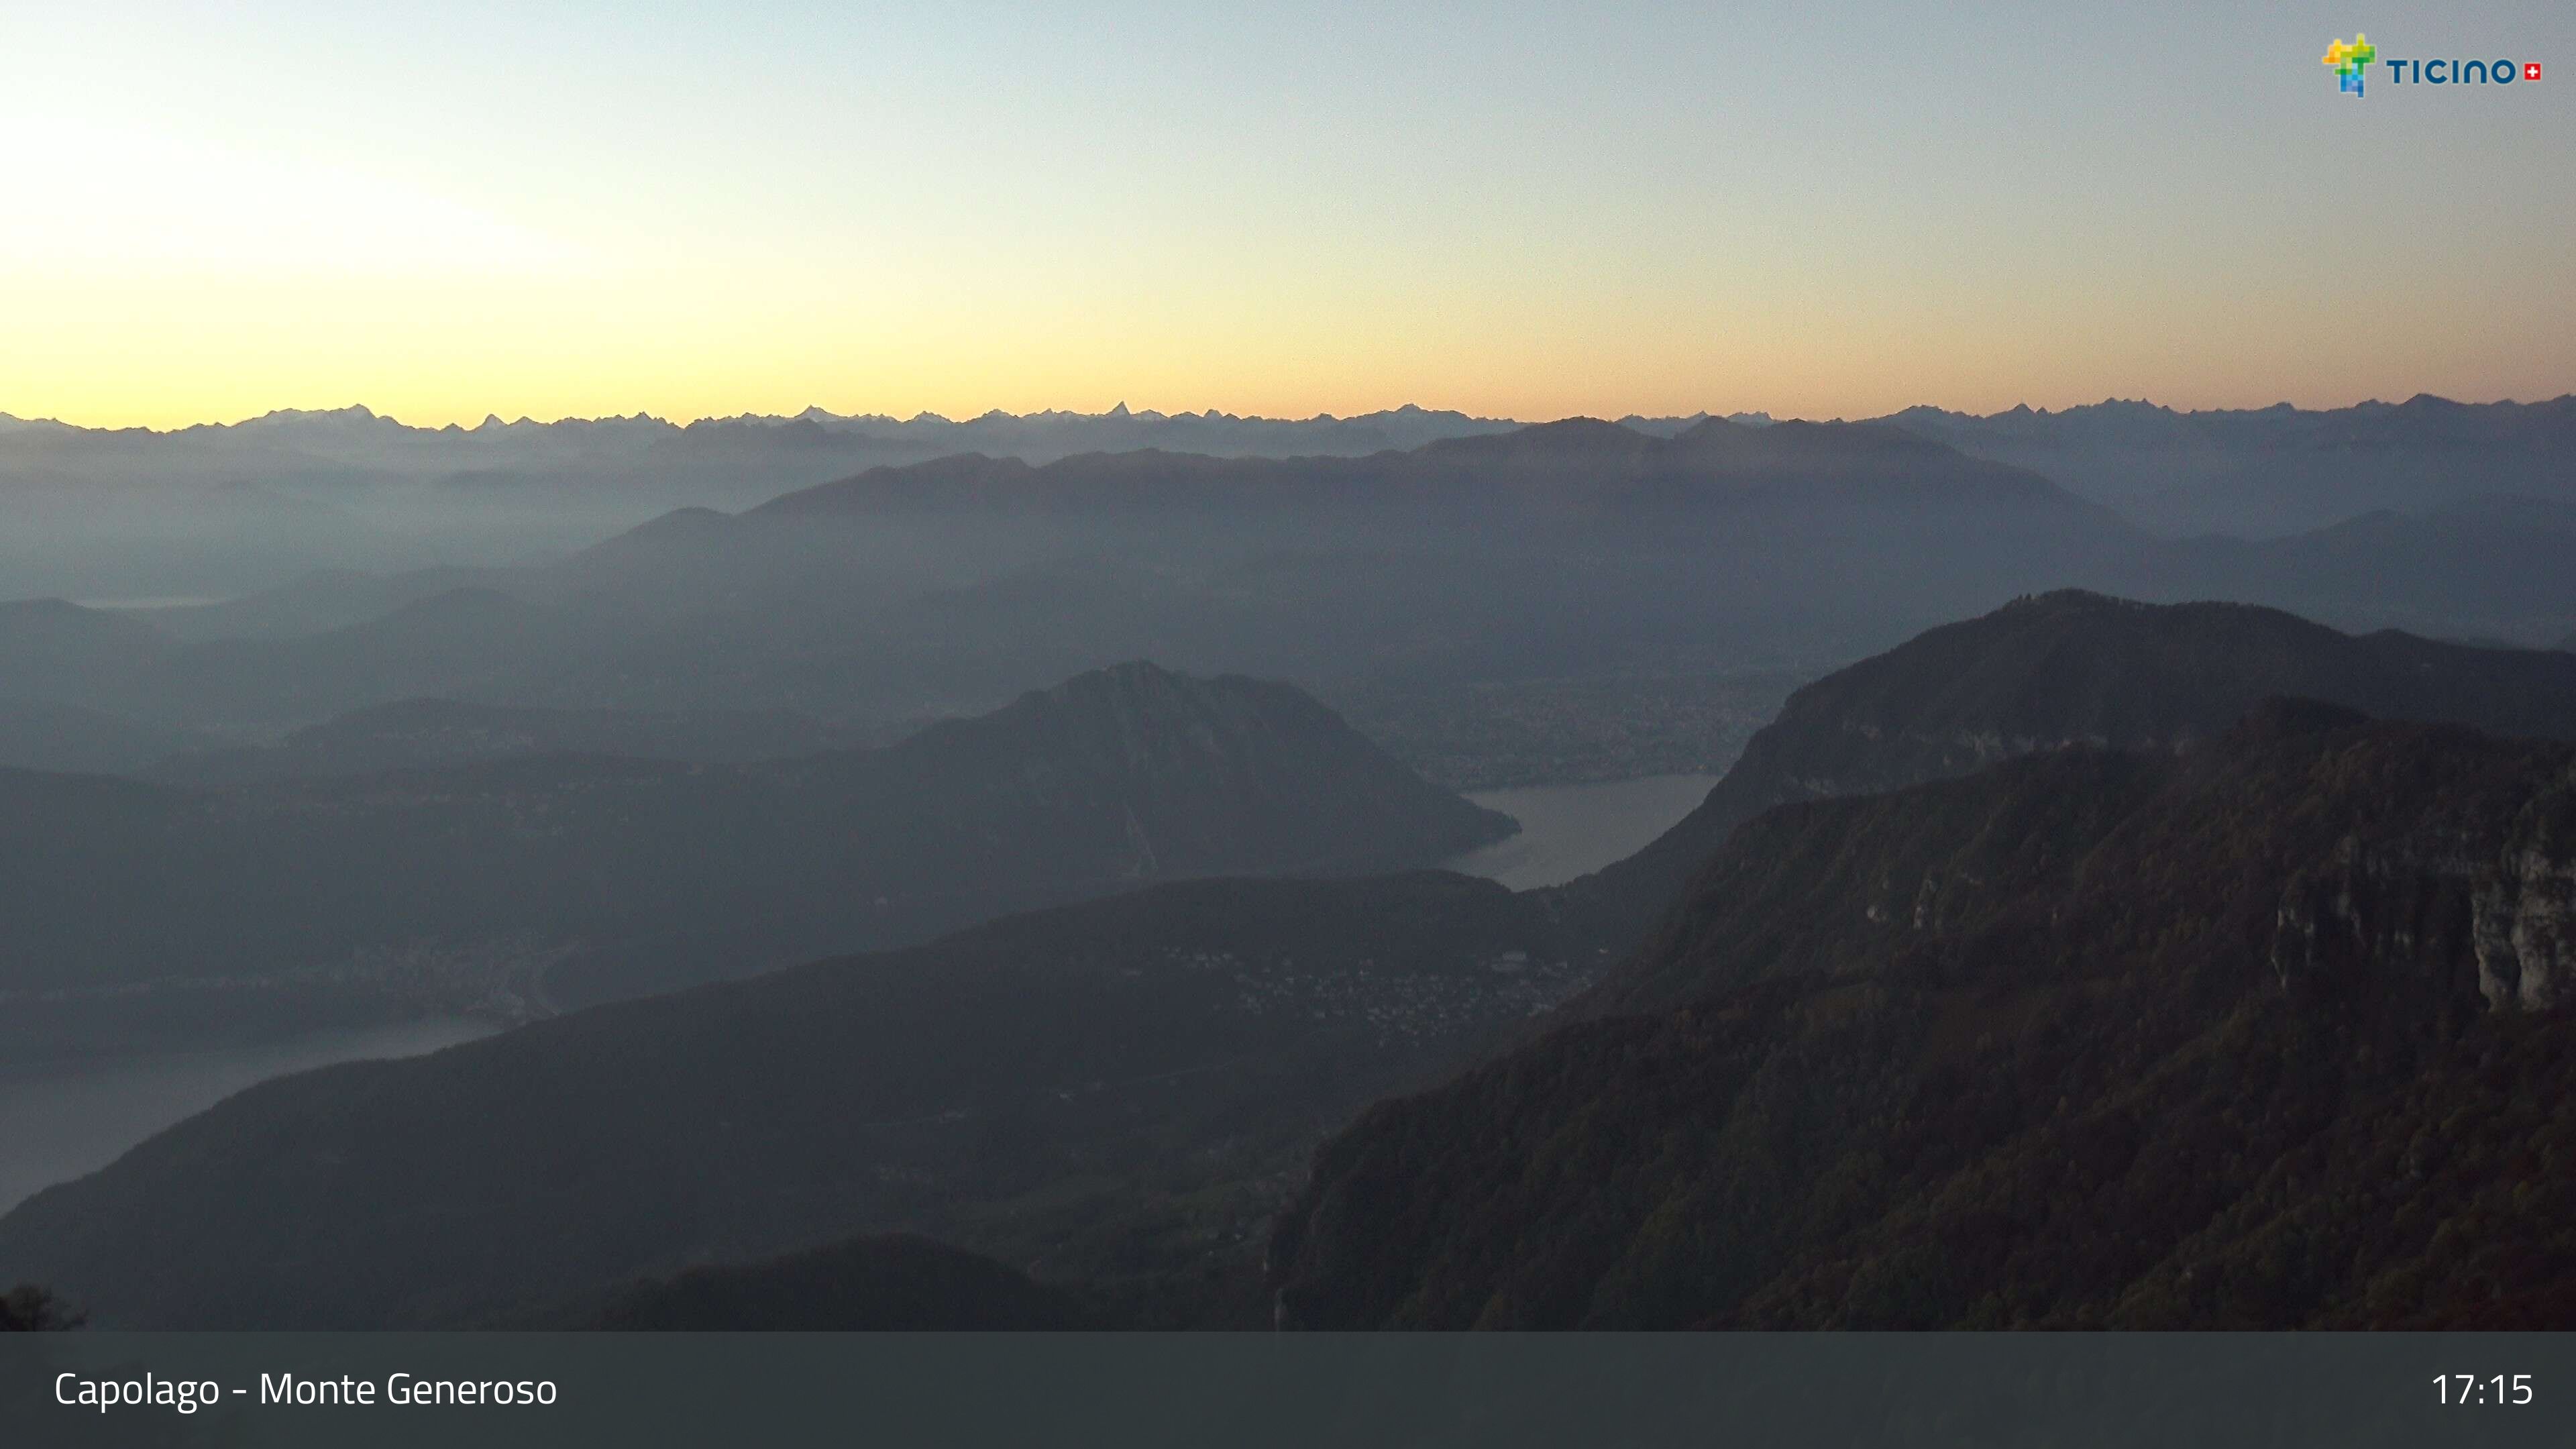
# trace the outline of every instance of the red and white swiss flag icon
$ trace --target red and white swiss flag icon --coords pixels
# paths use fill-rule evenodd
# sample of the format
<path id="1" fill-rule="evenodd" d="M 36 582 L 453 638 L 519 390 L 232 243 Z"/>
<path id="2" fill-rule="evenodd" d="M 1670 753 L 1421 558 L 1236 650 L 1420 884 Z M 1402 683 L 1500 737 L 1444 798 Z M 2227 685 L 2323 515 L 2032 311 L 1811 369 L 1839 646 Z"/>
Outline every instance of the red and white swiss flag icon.
<path id="1" fill-rule="evenodd" d="M 2535 62 L 2525 63 L 2523 70 L 2523 79 L 2531 81 L 2536 81 L 2542 79 L 2542 64 Z"/>

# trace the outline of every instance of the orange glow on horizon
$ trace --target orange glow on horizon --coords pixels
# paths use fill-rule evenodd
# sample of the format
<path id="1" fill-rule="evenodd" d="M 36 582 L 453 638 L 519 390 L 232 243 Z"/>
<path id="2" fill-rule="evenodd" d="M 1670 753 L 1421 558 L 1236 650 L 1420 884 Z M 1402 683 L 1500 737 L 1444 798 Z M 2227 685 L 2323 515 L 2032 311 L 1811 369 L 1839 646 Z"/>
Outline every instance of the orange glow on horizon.
<path id="1" fill-rule="evenodd" d="M 171 427 L 358 402 L 417 426 L 648 412 L 681 421 L 746 413 L 1148 409 L 1305 417 L 1413 405 L 1519 419 L 1738 411 L 1858 418 L 1925 404 L 1978 413 L 2139 397 L 2180 409 L 2346 405 L 2369 398 L 2545 399 L 2576 389 L 2575 164 L 2563 86 L 2353 104 L 2318 67 L 2314 26 L 2258 7 L 2213 7 L 2192 30 L 2204 59 L 2146 86 L 2115 88 L 2076 58 L 2152 51 L 2170 31 L 2152 14 L 2059 7 L 2009 21 L 1946 12 L 1894 48 L 1858 13 L 1547 15 L 1481 29 L 1397 11 L 1317 25 L 1301 12 L 1160 14 L 1127 5 L 1003 26 L 964 23 L 943 8 L 781 6 L 773 24 L 743 24 L 741 7 L 636 16 L 590 4 L 510 8 L 470 25 L 266 0 L 220 19 L 186 6 L 35 15 L 0 48 L 0 412 L 105 427 Z M 2438 203 L 2356 193 L 2353 158 L 2386 178 L 2439 178 Z M 2576 10 L 2516 41 L 2576 45 Z M 1710 55 L 1743 57 L 1711 86 Z"/>

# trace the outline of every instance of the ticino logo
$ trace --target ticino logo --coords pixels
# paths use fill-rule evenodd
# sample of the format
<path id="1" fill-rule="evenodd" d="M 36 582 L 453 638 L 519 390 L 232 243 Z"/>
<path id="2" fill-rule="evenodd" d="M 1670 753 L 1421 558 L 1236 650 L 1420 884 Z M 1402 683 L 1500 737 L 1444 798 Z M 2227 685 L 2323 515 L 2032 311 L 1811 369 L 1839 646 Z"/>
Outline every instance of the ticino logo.
<path id="1" fill-rule="evenodd" d="M 2321 61 L 2336 74 L 2340 92 L 2358 97 L 2364 93 L 2364 83 L 2374 62 L 2384 67 L 2384 77 L 2393 84 L 2510 84 L 2517 80 L 2539 81 L 2543 72 L 2541 63 L 2500 58 L 2492 60 L 2424 60 L 2381 57 L 2377 48 L 2359 31 L 2350 43 L 2334 39 Z"/>

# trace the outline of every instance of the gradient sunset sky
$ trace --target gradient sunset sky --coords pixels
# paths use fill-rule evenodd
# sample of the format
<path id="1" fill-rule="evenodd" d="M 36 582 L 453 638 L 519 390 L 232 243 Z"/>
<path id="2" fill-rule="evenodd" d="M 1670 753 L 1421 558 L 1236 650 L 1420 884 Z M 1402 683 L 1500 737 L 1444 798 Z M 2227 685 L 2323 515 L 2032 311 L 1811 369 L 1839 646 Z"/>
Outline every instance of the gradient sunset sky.
<path id="1" fill-rule="evenodd" d="M 1285 6 L 357 5 L 9 6 L 0 23 L 0 413 L 153 427 L 360 401 L 416 424 L 562 415 L 1101 408 L 1348 414 L 1409 402 L 1519 418 L 1764 409 L 1789 416 L 1865 416 L 1920 402 L 1983 411 L 2143 396 L 2175 406 L 2342 405 L 2367 397 L 2547 398 L 2576 385 L 2576 5 L 2361 6 Z M 2540 84 L 2338 92 L 2320 56 L 2359 27 L 2389 56 L 2541 60 Z"/>

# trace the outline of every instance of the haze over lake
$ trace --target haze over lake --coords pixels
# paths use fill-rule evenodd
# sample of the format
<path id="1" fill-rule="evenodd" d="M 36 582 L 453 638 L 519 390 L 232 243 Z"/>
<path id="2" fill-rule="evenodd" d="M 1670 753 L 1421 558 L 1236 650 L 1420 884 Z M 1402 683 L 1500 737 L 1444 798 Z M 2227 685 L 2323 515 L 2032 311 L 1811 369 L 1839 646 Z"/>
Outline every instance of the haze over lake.
<path id="1" fill-rule="evenodd" d="M 46 1187 L 96 1170 L 155 1133 L 260 1081 L 341 1062 L 419 1055 L 491 1034 L 491 1026 L 464 1018 L 438 1018 L 384 1028 L 323 1033 L 287 1041 L 211 1051 L 124 1059 L 96 1067 L 0 1077 L 0 1212 Z M 1475 792 L 1467 798 L 1520 820 L 1521 834 L 1446 862 L 1447 867 L 1521 889 L 1560 884 L 1632 854 L 1698 805 L 1719 777 L 1705 774 L 1669 774 L 1624 781 Z"/>
<path id="2" fill-rule="evenodd" d="M 1469 793 L 1468 800 L 1512 816 L 1522 824 L 1519 835 L 1444 862 L 1447 869 L 1495 880 L 1518 891 L 1561 884 L 1629 856 L 1676 823 L 1702 802 L 1720 776 L 1689 773 L 1651 776 L 1615 782 L 1521 788 Z"/>
<path id="3" fill-rule="evenodd" d="M 493 1025 L 465 1018 L 441 1017 L 378 1028 L 324 1032 L 284 1041 L 207 1051 L 134 1057 L 95 1065 L 0 1076 L 0 1214 L 47 1186 L 93 1172 L 159 1131 L 263 1080 L 342 1062 L 416 1056 L 494 1033 Z"/>

